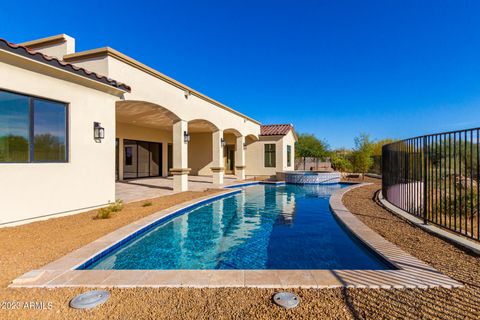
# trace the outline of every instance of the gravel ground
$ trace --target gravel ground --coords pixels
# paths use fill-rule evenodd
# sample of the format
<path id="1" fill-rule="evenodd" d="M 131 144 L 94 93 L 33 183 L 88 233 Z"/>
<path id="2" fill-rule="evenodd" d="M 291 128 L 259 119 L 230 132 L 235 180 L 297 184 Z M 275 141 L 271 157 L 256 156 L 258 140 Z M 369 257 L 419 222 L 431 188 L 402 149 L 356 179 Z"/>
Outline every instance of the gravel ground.
<path id="1" fill-rule="evenodd" d="M 356 189 L 346 194 L 344 201 L 348 208 L 373 229 L 411 254 L 427 262 L 443 272 L 465 284 L 465 288 L 451 290 L 443 289 L 415 290 L 376 290 L 356 289 L 290 290 L 299 294 L 302 301 L 296 309 L 286 311 L 272 304 L 271 297 L 275 291 L 271 289 L 187 289 L 112 289 L 110 300 L 101 306 L 89 311 L 79 311 L 68 308 L 68 301 L 86 289 L 10 289 L 6 287 L 12 279 L 31 269 L 37 268 L 119 227 L 155 211 L 206 194 L 193 192 L 159 198 L 152 200 L 153 206 L 141 207 L 143 202 L 128 204 L 124 210 L 107 220 L 93 220 L 94 212 L 85 213 L 12 228 L 0 229 L 0 301 L 20 301 L 20 310 L 0 310 L 0 319 L 154 319 L 354 319 L 480 319 L 480 260 L 402 221 L 383 209 L 372 200 L 375 192 L 380 188 L 378 184 Z M 52 303 L 52 309 L 32 310 L 27 302 Z"/>

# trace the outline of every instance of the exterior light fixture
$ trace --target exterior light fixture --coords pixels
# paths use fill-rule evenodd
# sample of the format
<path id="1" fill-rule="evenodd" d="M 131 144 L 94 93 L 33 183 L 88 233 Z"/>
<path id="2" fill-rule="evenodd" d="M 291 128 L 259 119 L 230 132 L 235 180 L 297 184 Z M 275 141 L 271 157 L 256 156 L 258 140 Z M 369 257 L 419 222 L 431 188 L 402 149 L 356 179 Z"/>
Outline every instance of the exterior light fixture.
<path id="1" fill-rule="evenodd" d="M 247 148 L 247 144 L 245 143 L 243 143 L 243 149 L 246 150 Z"/>
<path id="2" fill-rule="evenodd" d="M 191 94 L 192 93 L 188 90 L 185 90 L 184 93 L 185 98 L 188 99 Z"/>
<path id="3" fill-rule="evenodd" d="M 184 139 L 184 143 L 188 143 L 190 140 L 190 136 L 187 131 L 184 131 L 184 136 L 183 134 Z"/>
<path id="4" fill-rule="evenodd" d="M 99 122 L 94 122 L 94 138 L 95 140 L 99 140 L 104 139 L 105 135 L 105 130 L 101 125 Z"/>
<path id="5" fill-rule="evenodd" d="M 225 142 L 224 138 L 221 138 L 221 146 L 224 147 L 226 146 L 226 142 Z"/>

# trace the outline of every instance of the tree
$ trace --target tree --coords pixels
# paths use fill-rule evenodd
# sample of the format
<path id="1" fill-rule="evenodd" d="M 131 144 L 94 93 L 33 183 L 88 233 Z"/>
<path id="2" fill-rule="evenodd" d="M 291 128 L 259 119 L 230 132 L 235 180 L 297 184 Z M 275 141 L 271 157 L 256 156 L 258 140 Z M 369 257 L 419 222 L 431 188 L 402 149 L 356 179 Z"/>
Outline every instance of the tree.
<path id="1" fill-rule="evenodd" d="M 370 139 L 369 135 L 363 133 L 354 139 L 355 147 L 353 153 L 353 162 L 355 171 L 362 173 L 363 179 L 365 174 L 373 164 L 372 154 L 373 156 L 374 147 L 373 143 Z"/>
<path id="2" fill-rule="evenodd" d="M 381 156 L 382 154 L 382 149 L 383 145 L 392 143 L 396 141 L 395 139 L 390 138 L 386 138 L 377 141 L 373 143 L 373 148 L 372 155 L 375 156 Z"/>
<path id="3" fill-rule="evenodd" d="M 373 164 L 371 168 L 370 167 L 370 172 L 376 173 L 377 174 L 381 174 L 381 166 L 382 152 L 382 148 L 385 144 L 389 144 L 394 142 L 397 140 L 389 138 L 385 138 L 374 142 L 373 145 L 373 150 L 372 154 Z"/>
<path id="4" fill-rule="evenodd" d="M 297 157 L 303 158 L 304 164 L 304 169 L 305 167 L 306 158 L 310 157 L 318 159 L 324 159 L 329 155 L 328 148 L 328 144 L 324 141 L 318 139 L 312 134 L 300 134 L 298 137 L 298 141 L 295 147 Z"/>
<path id="5" fill-rule="evenodd" d="M 353 168 L 352 164 L 346 156 L 338 154 L 332 153 L 331 157 L 330 159 L 332 168 L 337 171 L 342 172 L 351 172 Z"/>

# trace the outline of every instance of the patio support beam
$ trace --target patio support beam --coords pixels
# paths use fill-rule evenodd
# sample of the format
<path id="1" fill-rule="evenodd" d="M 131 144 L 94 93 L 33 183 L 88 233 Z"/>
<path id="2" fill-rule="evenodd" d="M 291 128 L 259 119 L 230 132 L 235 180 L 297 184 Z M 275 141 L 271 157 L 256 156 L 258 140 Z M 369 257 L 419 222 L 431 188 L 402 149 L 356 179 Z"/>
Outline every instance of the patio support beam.
<path id="1" fill-rule="evenodd" d="M 173 176 L 173 188 L 175 192 L 182 192 L 188 190 L 188 175 L 190 171 L 188 167 L 188 142 L 184 142 L 185 137 L 188 133 L 188 122 L 184 120 L 180 120 L 173 124 L 173 168 L 170 170 Z"/>
<path id="2" fill-rule="evenodd" d="M 224 156 L 222 143 L 223 135 L 223 130 L 219 130 L 212 133 L 212 144 L 213 158 L 212 165 L 211 169 L 213 174 L 213 184 L 223 184 L 224 172 L 223 158 Z"/>
<path id="3" fill-rule="evenodd" d="M 245 161 L 245 151 L 244 146 L 245 142 L 245 138 L 244 136 L 240 136 L 236 138 L 236 142 L 235 163 L 235 171 L 236 175 L 239 180 L 244 180 L 245 178 L 245 168 L 246 170 Z"/>

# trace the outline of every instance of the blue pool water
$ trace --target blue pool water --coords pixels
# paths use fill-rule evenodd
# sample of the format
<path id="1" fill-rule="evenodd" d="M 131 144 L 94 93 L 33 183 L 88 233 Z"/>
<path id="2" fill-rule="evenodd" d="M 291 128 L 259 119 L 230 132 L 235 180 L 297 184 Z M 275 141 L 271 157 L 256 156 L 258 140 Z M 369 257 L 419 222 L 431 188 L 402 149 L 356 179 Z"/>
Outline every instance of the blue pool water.
<path id="1" fill-rule="evenodd" d="M 86 269 L 377 269 L 375 270 L 392 268 L 352 237 L 348 231 L 341 227 L 330 211 L 329 206 L 329 198 L 332 192 L 344 186 L 340 184 L 324 185 L 292 185 L 288 184 L 283 186 L 257 185 L 246 187 L 241 192 L 198 207 L 164 223 L 135 238 L 86 267 Z"/>

